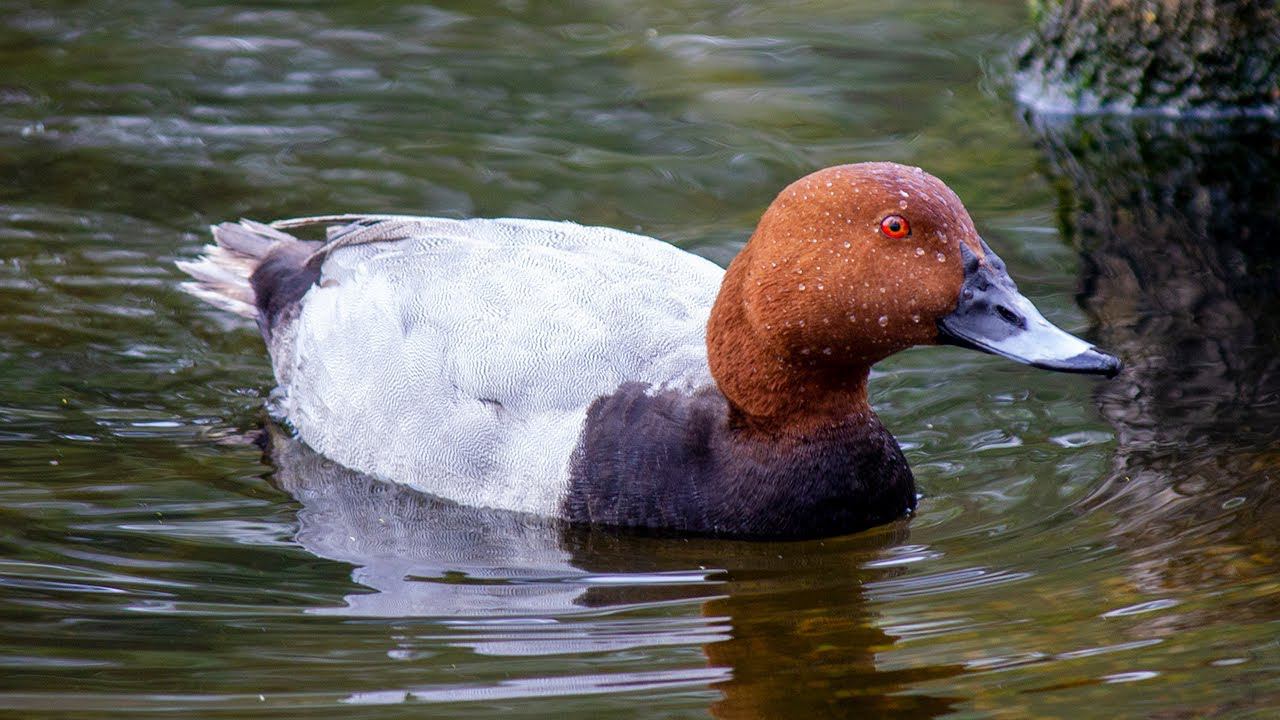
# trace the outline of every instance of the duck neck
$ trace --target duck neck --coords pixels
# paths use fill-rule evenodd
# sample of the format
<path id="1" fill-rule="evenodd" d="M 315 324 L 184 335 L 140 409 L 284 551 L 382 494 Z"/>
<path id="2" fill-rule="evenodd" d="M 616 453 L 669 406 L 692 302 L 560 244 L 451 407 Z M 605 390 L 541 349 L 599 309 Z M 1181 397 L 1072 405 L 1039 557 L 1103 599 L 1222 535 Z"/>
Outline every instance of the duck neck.
<path id="1" fill-rule="evenodd" d="M 750 320 L 744 288 L 744 253 L 730 265 L 710 317 L 707 332 L 708 356 L 711 373 L 730 406 L 729 423 L 733 429 L 744 433 L 803 438 L 819 431 L 851 425 L 862 425 L 875 421 L 868 400 L 867 387 L 870 365 L 861 363 L 837 363 L 828 356 L 796 356 L 774 339 L 763 335 Z"/>

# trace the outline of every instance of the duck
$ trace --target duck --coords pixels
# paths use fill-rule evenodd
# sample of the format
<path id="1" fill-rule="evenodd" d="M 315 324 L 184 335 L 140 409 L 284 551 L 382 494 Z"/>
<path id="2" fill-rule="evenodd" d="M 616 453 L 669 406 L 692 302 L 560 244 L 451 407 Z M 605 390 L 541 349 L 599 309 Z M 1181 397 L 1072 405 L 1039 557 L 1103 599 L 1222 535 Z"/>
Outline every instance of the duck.
<path id="1" fill-rule="evenodd" d="M 522 513 L 563 522 L 678 535 L 784 539 L 826 537 L 857 532 L 914 514 L 918 498 L 913 475 L 898 443 L 868 404 L 868 378 L 875 363 L 912 346 L 950 344 L 992 354 L 1044 370 L 1115 376 L 1120 359 L 1051 324 L 1018 289 L 1003 262 L 984 241 L 955 191 L 923 169 L 884 161 L 822 168 L 790 184 L 769 204 L 750 238 L 726 268 L 653 237 L 561 221 L 345 214 L 218 224 L 201 256 L 176 263 L 191 278 L 183 288 L 215 306 L 257 321 L 276 380 L 267 412 L 310 448 L 346 468 L 461 505 Z"/>

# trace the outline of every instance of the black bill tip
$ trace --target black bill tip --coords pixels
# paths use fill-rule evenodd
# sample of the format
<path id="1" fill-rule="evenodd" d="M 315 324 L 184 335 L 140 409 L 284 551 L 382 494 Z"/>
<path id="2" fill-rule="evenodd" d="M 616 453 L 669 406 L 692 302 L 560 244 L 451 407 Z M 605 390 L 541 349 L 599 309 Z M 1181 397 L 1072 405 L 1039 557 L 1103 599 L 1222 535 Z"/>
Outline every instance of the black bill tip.
<path id="1" fill-rule="evenodd" d="M 1097 348 L 1090 349 L 1071 357 L 1059 360 L 1044 361 L 1030 363 L 1034 367 L 1061 372 L 1104 376 L 1109 379 L 1119 374 L 1123 367 L 1123 363 L 1118 357 L 1102 351 Z"/>

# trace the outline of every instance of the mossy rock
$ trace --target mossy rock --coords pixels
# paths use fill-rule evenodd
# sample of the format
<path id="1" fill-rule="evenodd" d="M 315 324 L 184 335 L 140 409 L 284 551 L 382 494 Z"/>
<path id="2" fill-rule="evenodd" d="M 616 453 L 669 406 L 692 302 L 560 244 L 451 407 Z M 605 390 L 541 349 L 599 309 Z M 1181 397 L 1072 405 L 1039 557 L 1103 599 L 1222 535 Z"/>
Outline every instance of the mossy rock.
<path id="1" fill-rule="evenodd" d="M 1256 115 L 1280 117 L 1280 4 L 1269 0 L 1029 0 L 1035 29 L 1014 54 L 1018 101 L 1039 112 L 1087 113 L 1155 113 L 1175 115 Z"/>

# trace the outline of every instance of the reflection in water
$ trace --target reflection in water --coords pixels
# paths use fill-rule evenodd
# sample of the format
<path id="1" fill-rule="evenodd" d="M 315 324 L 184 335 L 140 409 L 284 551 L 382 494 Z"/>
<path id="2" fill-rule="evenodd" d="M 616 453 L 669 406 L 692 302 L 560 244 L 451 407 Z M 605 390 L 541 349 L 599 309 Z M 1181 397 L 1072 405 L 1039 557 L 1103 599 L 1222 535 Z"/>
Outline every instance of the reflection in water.
<path id="1" fill-rule="evenodd" d="M 892 646 L 895 639 L 876 628 L 866 608 L 861 584 L 887 571 L 863 569 L 889 544 L 901 542 L 905 524 L 847 539 L 812 543 L 757 543 L 648 537 L 577 528 L 530 516 L 457 506 L 347 470 L 272 429 L 269 436 L 276 484 L 299 500 L 297 541 L 313 554 L 355 565 L 351 578 L 372 591 L 347 594 L 344 607 L 315 608 L 315 613 L 372 617 L 431 618 L 447 637 L 405 632 L 394 638 L 393 654 L 412 655 L 417 648 L 443 644 L 502 658 L 620 652 L 640 648 L 693 648 L 697 654 L 678 652 L 667 667 L 648 658 L 641 671 L 513 679 L 500 685 L 408 688 L 361 694 L 351 702 L 374 703 L 584 694 L 712 685 L 722 695 L 710 707 L 716 716 L 728 718 L 863 717 L 892 712 L 903 717 L 934 717 L 953 709 L 951 699 L 904 693 L 909 684 L 956 674 L 954 667 L 928 667 L 881 672 L 876 669 L 876 653 Z"/>
<path id="2" fill-rule="evenodd" d="M 1085 504 L 1115 516 L 1114 536 L 1133 557 L 1129 580 L 1142 592 L 1201 591 L 1220 584 L 1227 593 L 1278 573 L 1280 504 L 1280 310 L 1280 127 L 1272 123 L 1244 122 L 1210 124 L 1174 120 L 1110 118 L 1060 119 L 1033 118 L 1030 122 L 1061 193 L 1060 210 L 1065 233 L 1083 251 L 1083 305 L 1098 320 L 1097 342 L 1121 355 L 1127 365 L 1119 379 L 1100 385 L 1096 399 L 1103 416 L 1116 428 L 1118 446 L 1110 479 Z M 1225 602 L 1213 611 L 1260 618 L 1274 617 L 1278 598 L 1257 592 Z M 1205 619 L 1190 612 L 1162 617 L 1171 631 Z"/>
<path id="3" fill-rule="evenodd" d="M 299 506 L 262 484 L 255 452 L 213 441 L 258 427 L 263 395 L 273 385 L 257 331 L 203 309 L 177 290 L 176 259 L 205 243 L 208 223 L 241 216 L 271 218 L 325 210 L 565 218 L 643 231 L 727 263 L 778 188 L 816 166 L 874 158 L 921 164 L 947 178 L 1061 320 L 1076 317 L 1062 293 L 1057 240 L 1038 220 L 1053 204 L 1040 183 L 1020 182 L 1036 151 L 1018 133 L 1003 99 L 979 91 L 979 57 L 997 54 L 1026 30 L 1022 2 L 122 2 L 11 0 L 0 13 L 0 715 L 27 718 L 904 716 L 944 713 L 951 696 L 964 717 L 1208 717 L 1193 702 L 1241 703 L 1223 716 L 1270 717 L 1277 703 L 1259 696 L 1280 678 L 1274 619 L 1259 620 L 1277 514 L 1265 486 L 1265 399 L 1216 409 L 1229 435 L 1253 411 L 1255 442 L 1224 437 L 1195 440 L 1213 421 L 1193 415 L 1208 398 L 1231 398 L 1196 388 L 1183 399 L 1153 395 L 1180 420 L 1155 429 L 1171 445 L 1132 439 L 1147 430 L 1130 421 L 1115 434 L 1080 401 L 1090 384 L 1066 375 L 1037 374 L 970 353 L 924 352 L 884 365 L 872 387 L 889 426 L 901 431 L 928 497 L 910 526 L 912 546 L 877 535 L 765 547 L 550 533 L 463 513 L 381 527 L 377 519 L 431 506 L 423 499 L 323 486 L 324 474 L 303 473 Z M 1122 163 L 1177 165 L 1185 151 L 1146 138 L 1109 147 L 1116 171 L 1083 148 L 1055 150 L 1063 180 L 1082 197 L 1131 174 Z M 1121 305 L 1101 320 L 1135 369 L 1197 323 Z M 1122 473 L 1154 481 L 1107 487 L 1095 512 L 1069 517 L 1123 432 Z M 1256 179 L 1255 198 L 1276 154 L 1216 151 L 1194 171 Z M 559 695 L 536 701 L 352 707 L 347 702 Z M 1198 631 L 1144 633 L 1141 624 L 1187 612 L 1216 612 Z M 1141 298 L 1120 273 L 1088 270 L 1107 297 Z M 1200 473 L 1224 490 L 1192 491 L 1170 480 Z M 1142 273 L 1173 272 L 1175 261 L 1129 260 Z M 1232 371 L 1242 387 L 1265 388 L 1261 370 Z M 1244 302 L 1248 323 L 1267 322 L 1266 303 Z M 911 681 L 958 663 L 966 672 L 937 681 Z M 1085 244 L 1091 253 L 1113 240 L 1094 230 Z M 496 560 L 466 556 L 459 548 L 508 553 Z M 429 524 L 454 518 L 454 541 Z"/>

